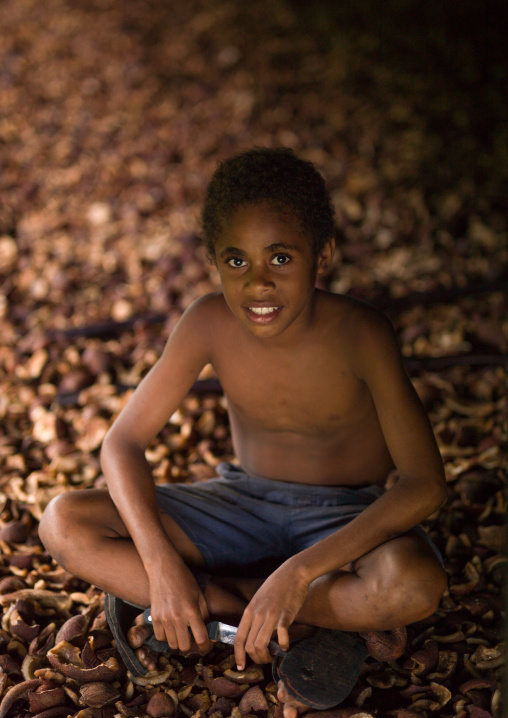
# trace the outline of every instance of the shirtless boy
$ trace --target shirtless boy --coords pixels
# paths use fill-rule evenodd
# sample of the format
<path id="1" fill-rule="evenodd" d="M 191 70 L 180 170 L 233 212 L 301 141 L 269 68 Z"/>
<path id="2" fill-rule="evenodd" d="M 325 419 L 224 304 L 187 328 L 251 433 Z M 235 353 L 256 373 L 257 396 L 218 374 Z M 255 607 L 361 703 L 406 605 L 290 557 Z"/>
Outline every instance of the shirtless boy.
<path id="1" fill-rule="evenodd" d="M 256 149 L 220 164 L 210 183 L 203 212 L 204 235 L 222 283 L 222 292 L 206 295 L 187 309 L 168 341 L 163 354 L 112 426 L 103 444 L 101 461 L 109 490 L 76 491 L 57 497 L 48 506 L 40 524 L 40 537 L 58 562 L 69 571 L 138 607 L 151 606 L 154 637 L 181 651 L 190 650 L 190 629 L 201 652 L 211 649 L 205 625 L 212 617 L 238 623 L 235 652 L 238 669 L 244 669 L 247 655 L 258 664 L 273 660 L 267 645 L 273 637 L 288 654 L 279 665 L 279 694 L 286 718 L 294 718 L 300 710 L 335 706 L 352 687 L 333 688 L 351 670 L 353 684 L 366 654 L 364 637 L 412 623 L 434 613 L 447 583 L 437 552 L 417 525 L 444 503 L 446 495 L 443 467 L 429 421 L 406 374 L 391 324 L 376 309 L 355 300 L 315 289 L 316 278 L 328 270 L 334 250 L 333 211 L 321 177 L 312 166 L 289 151 Z M 220 478 L 191 485 L 172 484 L 155 488 L 144 451 L 177 409 L 203 367 L 212 364 L 225 393 L 237 463 L 219 466 Z M 261 579 L 239 578 L 241 566 L 274 558 L 278 567 Z M 152 629 L 138 622 L 129 632 L 130 646 L 140 647 Z M 298 642 L 290 641 L 290 628 L 298 623 L 317 628 Z M 143 669 L 156 667 L 154 654 L 141 646 L 136 652 Z M 399 479 L 385 492 L 382 487 L 394 467 Z M 205 570 L 211 577 L 206 584 L 201 579 Z"/>

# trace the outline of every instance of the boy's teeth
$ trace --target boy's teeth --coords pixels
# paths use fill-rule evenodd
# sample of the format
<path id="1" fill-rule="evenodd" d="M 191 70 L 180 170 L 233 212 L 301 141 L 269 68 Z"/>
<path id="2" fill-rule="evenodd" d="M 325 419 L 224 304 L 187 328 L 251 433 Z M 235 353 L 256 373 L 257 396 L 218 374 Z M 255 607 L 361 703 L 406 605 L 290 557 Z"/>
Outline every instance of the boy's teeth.
<path id="1" fill-rule="evenodd" d="M 274 312 L 278 307 L 249 307 L 249 310 L 256 314 L 260 315 L 264 315 L 269 314 Z"/>

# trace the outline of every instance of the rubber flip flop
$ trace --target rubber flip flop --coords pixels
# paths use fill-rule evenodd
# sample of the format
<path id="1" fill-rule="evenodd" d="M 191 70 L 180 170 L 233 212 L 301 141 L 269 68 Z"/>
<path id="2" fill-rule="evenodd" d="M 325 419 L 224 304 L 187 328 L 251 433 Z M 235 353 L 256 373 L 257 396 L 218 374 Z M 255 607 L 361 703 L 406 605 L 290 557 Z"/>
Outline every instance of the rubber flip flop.
<path id="1" fill-rule="evenodd" d="M 303 639 L 289 649 L 285 657 L 275 659 L 273 666 L 274 681 L 281 680 L 288 693 L 300 702 L 317 710 L 324 710 L 340 704 L 349 694 L 358 680 L 361 669 L 368 654 L 365 642 L 358 633 L 318 628 L 311 636 Z"/>
<path id="2" fill-rule="evenodd" d="M 121 599 L 106 593 L 104 607 L 107 620 L 111 631 L 115 640 L 116 647 L 125 665 L 132 675 L 137 677 L 143 675 L 147 672 L 147 668 L 142 664 L 136 656 L 134 650 L 129 644 L 126 636 L 126 632 L 132 625 L 135 618 L 143 608 L 126 602 Z M 168 650 L 169 645 L 165 644 Z"/>

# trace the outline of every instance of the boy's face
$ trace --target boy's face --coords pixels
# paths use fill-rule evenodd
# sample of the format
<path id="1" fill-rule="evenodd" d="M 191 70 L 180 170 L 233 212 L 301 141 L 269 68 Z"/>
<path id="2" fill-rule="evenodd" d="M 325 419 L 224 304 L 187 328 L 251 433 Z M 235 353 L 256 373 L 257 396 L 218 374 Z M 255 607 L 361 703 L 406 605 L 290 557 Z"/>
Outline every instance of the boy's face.
<path id="1" fill-rule="evenodd" d="M 256 337 L 267 338 L 279 336 L 288 330 L 292 333 L 307 327 L 312 317 L 312 303 L 316 276 L 326 270 L 333 254 L 333 239 L 328 243 L 318 257 L 313 256 L 311 239 L 304 233 L 294 215 L 276 210 L 268 203 L 243 205 L 231 216 L 215 245 L 215 262 L 220 275 L 224 296 L 232 312 L 246 329 Z"/>

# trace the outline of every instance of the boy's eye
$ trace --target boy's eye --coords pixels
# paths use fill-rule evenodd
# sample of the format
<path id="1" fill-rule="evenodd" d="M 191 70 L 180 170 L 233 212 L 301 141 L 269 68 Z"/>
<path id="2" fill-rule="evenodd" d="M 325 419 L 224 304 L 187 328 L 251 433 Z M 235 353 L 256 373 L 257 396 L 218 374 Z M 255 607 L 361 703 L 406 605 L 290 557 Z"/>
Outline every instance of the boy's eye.
<path id="1" fill-rule="evenodd" d="M 230 266 L 236 268 L 240 268 L 246 265 L 246 261 L 239 257 L 234 257 L 229 259 L 225 262 Z"/>
<path id="2" fill-rule="evenodd" d="M 288 255 L 284 254 L 278 254 L 273 258 L 272 263 L 278 266 L 283 266 L 289 262 L 290 261 L 290 257 Z"/>

